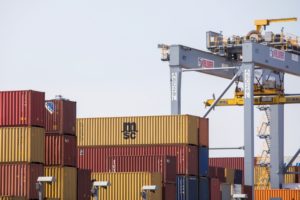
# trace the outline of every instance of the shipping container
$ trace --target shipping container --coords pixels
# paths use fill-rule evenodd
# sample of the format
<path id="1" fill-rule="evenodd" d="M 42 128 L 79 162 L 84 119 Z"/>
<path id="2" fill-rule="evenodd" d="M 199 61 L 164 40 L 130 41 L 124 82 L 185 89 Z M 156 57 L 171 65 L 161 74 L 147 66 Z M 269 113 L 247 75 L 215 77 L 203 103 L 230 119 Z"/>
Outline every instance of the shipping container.
<path id="1" fill-rule="evenodd" d="M 0 200 L 26 200 L 26 198 L 25 197 L 21 197 L 7 196 L 0 196 Z"/>
<path id="2" fill-rule="evenodd" d="M 199 150 L 199 176 L 207 176 L 208 174 L 208 163 L 209 151 L 207 147 L 200 147 Z"/>
<path id="3" fill-rule="evenodd" d="M 129 172 L 125 173 L 92 173 L 92 179 L 98 181 L 110 181 L 110 186 L 106 188 L 100 188 L 98 192 L 99 199 L 112 200 L 126 199 L 127 200 L 142 200 L 142 187 L 146 185 L 155 185 L 159 188 L 153 192 L 147 192 L 147 200 L 162 200 L 162 179 L 161 174 L 157 173 L 141 172 Z"/>
<path id="4" fill-rule="evenodd" d="M 221 200 L 220 182 L 218 178 L 211 178 L 210 181 L 210 200 Z"/>
<path id="5" fill-rule="evenodd" d="M 70 166 L 76 167 L 77 151 L 76 140 L 76 136 L 69 135 L 65 135 L 49 134 L 49 133 L 45 135 L 45 164 L 48 165 Z"/>
<path id="6" fill-rule="evenodd" d="M 143 155 L 145 156 L 112 156 L 108 157 L 108 165 L 109 172 L 157 172 L 162 174 L 163 182 L 166 183 L 176 183 L 176 157 L 174 156 L 147 156 Z"/>
<path id="7" fill-rule="evenodd" d="M 198 181 L 199 181 L 197 177 L 193 176 L 177 176 L 176 185 L 177 189 L 176 187 L 177 193 L 176 191 L 177 200 L 193 200 L 198 199 L 198 188 L 199 190 Z"/>
<path id="8" fill-rule="evenodd" d="M 4 91 L 0 92 L 0 126 L 32 126 L 45 127 L 45 110 L 44 106 L 45 96 L 44 92 L 40 92 L 29 90 L 25 91 Z"/>
<path id="9" fill-rule="evenodd" d="M 91 172 L 90 170 L 78 169 L 77 172 L 77 200 L 89 200 L 91 197 L 91 191 L 92 185 L 91 176 Z"/>
<path id="10" fill-rule="evenodd" d="M 268 190 L 255 190 L 255 200 L 268 200 L 272 198 L 280 198 L 283 200 L 299 200 L 300 198 L 300 190 L 296 190 L 280 189 L 272 189 Z"/>
<path id="11" fill-rule="evenodd" d="M 217 167 L 209 167 L 209 172 L 208 177 L 213 178 L 217 178 L 222 182 L 226 182 L 225 173 L 225 168 Z"/>
<path id="12" fill-rule="evenodd" d="M 248 199 L 252 200 L 252 195 L 253 197 L 252 192 L 253 194 L 253 190 L 252 186 L 248 186 L 244 185 L 242 187 L 243 194 L 246 194 L 248 198 Z"/>
<path id="13" fill-rule="evenodd" d="M 243 184 L 243 171 L 241 170 L 235 170 L 234 175 L 234 184 Z"/>
<path id="14" fill-rule="evenodd" d="M 110 170 L 106 167 L 108 166 L 108 162 L 107 158 L 110 156 L 141 156 L 158 155 L 175 156 L 177 165 L 176 174 L 198 175 L 198 146 L 184 145 L 150 145 L 148 146 L 124 146 L 102 147 L 84 147 L 78 148 L 78 167 L 84 169 L 89 169 L 93 172 L 107 172 Z"/>
<path id="15" fill-rule="evenodd" d="M 60 98 L 60 99 L 47 100 L 46 103 L 46 133 L 68 134 L 75 135 L 76 129 L 76 102 L 75 102 Z"/>
<path id="16" fill-rule="evenodd" d="M 200 177 L 199 180 L 199 200 L 210 200 L 209 193 L 209 179 L 206 177 Z"/>
<path id="17" fill-rule="evenodd" d="M 77 199 L 77 169 L 72 167 L 54 167 L 46 166 L 45 169 L 45 176 L 53 176 L 56 178 L 56 182 L 52 184 L 46 184 L 45 191 L 45 197 L 48 199 L 52 199 L 56 198 L 62 200 L 73 200 Z"/>
<path id="18" fill-rule="evenodd" d="M 162 200 L 176 200 L 176 184 L 174 183 L 166 183 L 168 184 L 163 184 L 162 196 Z"/>
<path id="19" fill-rule="evenodd" d="M 209 145 L 209 119 L 207 118 L 199 118 L 199 133 L 198 140 L 199 146 L 206 147 L 210 146 Z"/>
<path id="20" fill-rule="evenodd" d="M 44 128 L 32 127 L 0 127 L 0 163 L 7 162 L 29 162 L 44 163 Z"/>
<path id="21" fill-rule="evenodd" d="M 38 198 L 38 194 L 35 186 L 37 179 L 39 176 L 43 176 L 44 172 L 43 165 L 41 164 L 37 164 L 21 163 L 19 164 L 0 164 L 0 196 L 7 196 L 24 197 L 28 199 L 36 199 Z"/>
<path id="22" fill-rule="evenodd" d="M 244 157 L 224 157 L 220 158 L 209 158 L 209 166 L 216 167 L 228 168 L 235 169 L 244 170 Z"/>
<path id="23" fill-rule="evenodd" d="M 77 119 L 76 127 L 76 131 L 78 142 L 77 141 L 78 146 L 99 146 L 122 145 L 132 145 L 179 144 L 189 144 L 198 145 L 198 117 L 186 115 L 172 115 L 168 116 L 156 116 L 134 117 L 125 117 L 103 118 L 83 118 Z"/>

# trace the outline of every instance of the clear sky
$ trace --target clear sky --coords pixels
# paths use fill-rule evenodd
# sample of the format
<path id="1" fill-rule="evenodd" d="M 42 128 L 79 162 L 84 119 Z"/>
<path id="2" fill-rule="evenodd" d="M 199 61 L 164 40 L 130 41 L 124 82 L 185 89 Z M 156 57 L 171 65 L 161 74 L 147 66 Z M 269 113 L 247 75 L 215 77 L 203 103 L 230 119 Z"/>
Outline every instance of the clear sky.
<path id="1" fill-rule="evenodd" d="M 223 35 L 244 35 L 254 28 L 253 23 L 254 19 L 296 17 L 300 18 L 300 0 L 255 0 L 251 1 L 237 0 L 220 1 L 214 0 L 207 1 L 195 0 L 154 0 L 150 1 L 140 0 L 112 0 L 108 1 L 86 0 L 29 0 L 25 1 L 7 0 L 0 0 L 0 90 L 31 89 L 45 91 L 48 100 L 58 94 L 78 102 L 78 117 L 149 115 L 170 114 L 169 65 L 160 61 L 160 52 L 157 48 L 157 43 L 176 44 L 181 44 L 200 49 L 205 49 L 205 32 L 209 30 L 216 31 L 223 31 Z M 182 96 L 182 113 L 203 116 L 205 109 L 202 102 L 211 97 L 214 92 L 217 96 L 224 89 L 229 81 L 211 76 L 198 73 L 185 73 L 183 77 Z M 233 107 L 227 108 L 221 107 L 210 114 L 210 146 L 214 147 L 227 146 L 243 146 L 243 107 Z M 299 148 L 300 134 L 299 119 L 300 105 L 285 106 L 285 155 L 291 155 Z M 283 25 L 285 32 L 300 35 L 300 21 L 291 23 L 271 25 L 268 29 L 278 33 Z M 286 93 L 300 93 L 300 77 L 286 76 Z M 212 156 L 243 156 L 243 151 L 224 151 L 222 152 L 210 152 Z M 257 138 L 256 143 L 256 154 L 259 154 L 261 144 Z M 259 121 L 260 112 L 256 112 L 256 121 Z M 233 95 L 231 90 L 226 97 Z"/>

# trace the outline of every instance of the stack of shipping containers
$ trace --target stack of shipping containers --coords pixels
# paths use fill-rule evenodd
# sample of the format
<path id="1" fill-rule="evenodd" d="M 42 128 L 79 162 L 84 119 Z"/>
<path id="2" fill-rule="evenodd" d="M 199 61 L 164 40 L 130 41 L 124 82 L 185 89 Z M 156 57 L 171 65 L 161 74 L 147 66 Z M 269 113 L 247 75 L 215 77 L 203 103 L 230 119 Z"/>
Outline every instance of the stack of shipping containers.
<path id="1" fill-rule="evenodd" d="M 0 199 L 37 199 L 38 195 L 35 187 L 38 176 L 43 176 L 44 153 L 45 115 L 44 108 L 45 94 L 41 92 L 33 91 L 27 90 L 29 91 L 4 91 L 0 92 L 0 195 Z"/>
<path id="2" fill-rule="evenodd" d="M 76 102 L 70 101 L 59 97 L 52 100 L 48 100 L 45 102 L 46 112 L 46 124 L 45 147 L 45 176 L 53 176 L 56 178 L 56 182 L 52 184 L 47 184 L 45 190 L 45 197 L 51 199 L 75 199 L 77 198 L 81 200 L 89 199 L 90 188 L 89 184 L 90 180 L 90 171 L 76 169 L 76 160 L 77 148 L 75 132 L 76 130 Z M 77 175 L 82 180 L 89 180 L 85 182 L 79 181 L 77 183 Z M 79 183 L 78 190 L 77 194 L 77 186 Z"/>
<path id="3" fill-rule="evenodd" d="M 158 116 L 136 117 L 94 118 L 87 118 L 77 119 L 77 123 L 78 167 L 82 169 L 88 169 L 92 170 L 92 179 L 99 181 L 110 181 L 112 185 L 105 190 L 101 188 L 99 192 L 100 199 L 119 199 L 119 193 L 129 195 L 127 199 L 143 199 L 141 194 L 143 185 L 158 185 L 158 190 L 152 193 L 146 194 L 151 196 L 155 195 L 155 199 L 183 200 L 194 199 L 198 199 L 199 187 L 199 175 L 205 177 L 207 173 L 205 169 L 205 162 L 208 166 L 208 151 L 204 150 L 199 150 L 199 146 L 204 149 L 208 147 L 208 131 L 200 130 L 199 123 L 200 118 L 187 115 L 180 115 L 176 116 Z M 206 156 L 199 158 L 199 152 Z M 126 187 L 120 187 L 120 185 L 126 185 Z"/>

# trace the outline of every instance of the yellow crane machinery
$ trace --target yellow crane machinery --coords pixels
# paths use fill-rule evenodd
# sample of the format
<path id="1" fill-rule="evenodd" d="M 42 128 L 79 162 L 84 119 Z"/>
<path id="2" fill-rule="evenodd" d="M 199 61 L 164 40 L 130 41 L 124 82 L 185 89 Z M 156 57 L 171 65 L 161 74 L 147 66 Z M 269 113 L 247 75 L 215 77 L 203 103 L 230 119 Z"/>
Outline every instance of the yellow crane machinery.
<path id="1" fill-rule="evenodd" d="M 265 30 L 266 26 L 270 25 L 270 23 L 281 22 L 290 22 L 297 21 L 297 18 L 281 18 L 279 19 L 267 19 L 255 20 L 254 25 L 255 23 L 256 30 L 257 32 L 261 32 L 263 27 L 264 27 Z"/>

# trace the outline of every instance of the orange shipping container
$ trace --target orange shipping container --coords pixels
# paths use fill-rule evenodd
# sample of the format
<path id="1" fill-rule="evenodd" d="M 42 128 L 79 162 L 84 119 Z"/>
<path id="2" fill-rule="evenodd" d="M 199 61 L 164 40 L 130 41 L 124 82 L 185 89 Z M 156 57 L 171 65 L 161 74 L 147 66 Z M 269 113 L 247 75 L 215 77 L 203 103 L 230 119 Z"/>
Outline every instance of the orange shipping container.
<path id="1" fill-rule="evenodd" d="M 83 118 L 77 119 L 76 125 L 78 146 L 98 146 L 121 145 L 139 145 L 152 144 L 150 145 L 159 144 L 189 144 L 198 145 L 198 138 L 199 118 L 194 116 L 186 115 L 171 115 L 169 116 L 156 116 L 134 117 L 125 117 L 103 118 Z"/>
<path id="2" fill-rule="evenodd" d="M 296 190 L 278 189 L 275 189 L 271 190 L 255 190 L 255 200 L 268 200 L 272 198 L 281 198 L 281 200 L 299 200 L 300 198 L 300 190 Z"/>
<path id="3" fill-rule="evenodd" d="M 209 119 L 207 118 L 199 118 L 199 133 L 198 140 L 199 146 L 201 146 L 208 147 L 209 145 Z"/>
<path id="4" fill-rule="evenodd" d="M 143 185 L 155 185 L 159 188 L 153 192 L 147 192 L 147 200 L 162 200 L 162 177 L 160 173 L 138 172 L 132 173 L 128 172 L 126 173 L 92 173 L 92 179 L 99 181 L 109 181 L 111 185 L 107 189 L 103 188 L 100 188 L 98 193 L 99 199 L 112 200 L 141 200 L 143 199 L 141 194 Z"/>
<path id="5" fill-rule="evenodd" d="M 27 162 L 44 163 L 44 129 L 35 127 L 2 127 L 0 130 L 0 163 L 8 162 L 12 163 L 13 162 Z"/>

